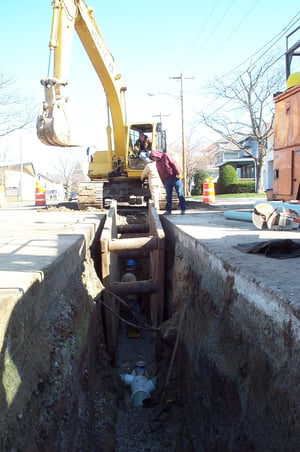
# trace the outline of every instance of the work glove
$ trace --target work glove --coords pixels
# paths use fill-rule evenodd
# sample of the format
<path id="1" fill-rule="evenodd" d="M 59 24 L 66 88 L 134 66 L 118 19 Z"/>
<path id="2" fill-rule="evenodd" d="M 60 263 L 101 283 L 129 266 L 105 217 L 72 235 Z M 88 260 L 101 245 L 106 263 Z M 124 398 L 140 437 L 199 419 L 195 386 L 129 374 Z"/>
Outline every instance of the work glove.
<path id="1" fill-rule="evenodd" d="M 183 176 L 179 174 L 179 175 L 176 176 L 176 178 L 182 180 L 183 178 Z"/>

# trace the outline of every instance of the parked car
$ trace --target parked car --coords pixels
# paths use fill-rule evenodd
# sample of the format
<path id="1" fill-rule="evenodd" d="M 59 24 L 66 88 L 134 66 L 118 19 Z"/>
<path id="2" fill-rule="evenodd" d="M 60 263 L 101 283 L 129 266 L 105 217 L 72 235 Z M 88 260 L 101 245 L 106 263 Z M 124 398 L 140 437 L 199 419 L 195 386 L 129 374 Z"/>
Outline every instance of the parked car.
<path id="1" fill-rule="evenodd" d="M 78 193 L 76 192 L 71 192 L 69 196 L 69 201 L 78 200 Z"/>

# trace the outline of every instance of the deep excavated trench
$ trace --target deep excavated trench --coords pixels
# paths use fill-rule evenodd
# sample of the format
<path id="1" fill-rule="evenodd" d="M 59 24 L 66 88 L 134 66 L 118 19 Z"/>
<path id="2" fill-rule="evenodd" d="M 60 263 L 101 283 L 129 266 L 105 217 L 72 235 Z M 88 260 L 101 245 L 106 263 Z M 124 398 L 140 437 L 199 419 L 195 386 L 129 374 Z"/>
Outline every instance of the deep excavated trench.
<path id="1" fill-rule="evenodd" d="M 153 324 L 153 312 L 151 312 L 151 296 L 143 291 L 139 296 L 139 302 L 141 306 L 141 313 L 138 326 L 142 325 L 141 338 L 131 338 L 127 336 L 127 309 L 121 303 L 119 313 L 120 317 L 117 346 L 112 365 L 118 391 L 116 425 L 115 429 L 116 451 L 137 450 L 141 451 L 154 450 L 193 450 L 189 438 L 181 402 L 178 396 L 178 374 L 171 360 L 175 358 L 174 347 L 174 330 L 164 346 L 162 339 L 160 325 L 155 328 Z M 145 359 L 146 365 L 146 370 L 150 379 L 154 377 L 157 379 L 157 387 L 151 395 L 151 399 L 147 399 L 142 406 L 132 408 L 130 389 L 120 380 L 120 374 L 131 374 L 136 360 L 141 357 Z M 130 240 L 134 238 L 136 242 L 149 235 L 149 217 L 144 212 L 130 213 L 119 211 L 117 221 L 119 233 L 118 238 L 130 246 Z M 134 258 L 136 262 L 136 274 L 137 280 L 147 282 L 151 276 L 149 251 L 138 249 L 125 250 L 121 247 L 117 265 L 121 276 L 126 270 L 126 263 L 129 258 Z M 171 328 L 176 328 L 176 321 Z M 166 328 L 165 337 L 169 335 Z M 152 255 L 152 260 L 156 259 Z M 152 267 L 156 264 L 152 262 Z M 127 300 L 124 295 L 123 300 Z"/>
<path id="2" fill-rule="evenodd" d="M 297 452 L 300 440 L 299 417 L 299 315 L 296 306 L 288 305 L 281 296 L 258 281 L 259 272 L 252 274 L 251 269 L 258 270 L 261 260 L 255 256 L 244 261 L 229 248 L 228 256 L 222 255 L 216 236 L 211 242 L 202 238 L 210 235 L 211 225 L 198 216 L 196 233 L 190 235 L 167 219 L 161 218 L 166 235 L 165 262 L 164 321 L 157 331 L 144 329 L 141 339 L 127 339 L 125 324 L 120 320 L 117 351 L 114 357 L 107 350 L 104 298 L 105 288 L 101 277 L 100 236 L 104 226 L 102 221 L 91 246 L 86 249 L 79 243 L 76 263 L 68 252 L 60 260 L 61 266 L 51 270 L 57 281 L 68 268 L 67 283 L 62 289 L 48 287 L 46 278 L 40 287 L 35 285 L 23 296 L 11 314 L 1 354 L 0 411 L 0 451 L 72 451 L 93 452 L 169 450 L 174 451 L 280 451 Z M 131 408 L 128 390 L 120 380 L 120 373 L 131 370 L 136 357 L 141 354 L 145 357 L 150 376 L 157 375 L 158 387 L 152 394 L 152 402 L 145 407 Z M 281 275 L 291 265 L 280 262 Z M 269 263 L 274 277 L 277 265 Z M 192 221 L 187 218 L 185 223 L 189 229 Z M 239 224 L 237 233 L 231 225 L 234 235 L 242 230 Z M 143 268 L 142 262 L 138 262 L 139 270 Z M 219 217 L 214 216 L 214 227 Z M 195 238 L 200 230 L 201 239 Z"/>
<path id="3" fill-rule="evenodd" d="M 117 404 L 118 409 L 116 427 L 116 451 L 125 452 L 131 450 L 145 451 L 162 450 L 195 450 L 190 437 L 181 398 L 178 389 L 179 382 L 178 373 L 174 365 L 180 333 L 175 334 L 177 326 L 177 319 L 170 325 L 173 331 L 169 334 L 169 327 L 152 329 L 147 329 L 147 325 L 151 325 L 151 311 L 149 294 L 142 294 L 139 300 L 142 306 L 141 315 L 141 320 L 138 325 L 143 325 L 141 337 L 137 339 L 127 338 L 126 312 L 120 312 L 124 320 L 121 324 L 118 336 L 118 343 L 114 368 L 117 374 L 121 373 L 130 374 L 137 359 L 143 357 L 146 363 L 146 370 L 150 378 L 156 377 L 157 381 L 157 387 L 151 395 L 151 399 L 147 399 L 141 407 L 132 407 L 130 389 L 120 382 L 121 396 Z M 136 275 L 138 280 L 146 280 L 149 276 L 149 257 L 139 257 L 139 253 L 133 256 L 137 263 Z M 146 224 L 148 220 L 146 215 L 124 215 L 118 214 L 118 225 Z M 143 233 L 132 232 L 134 234 L 120 234 L 120 239 L 131 237 L 142 237 Z M 121 274 L 125 269 L 125 260 L 133 254 L 125 254 L 121 263 Z M 166 339 L 162 340 L 162 331 Z"/>
<path id="4" fill-rule="evenodd" d="M 159 328 L 154 331 L 145 326 L 140 339 L 129 339 L 126 334 L 126 323 L 119 320 L 118 344 L 115 354 L 108 352 L 107 338 L 111 333 L 106 329 L 104 299 L 105 288 L 102 283 L 100 238 L 104 225 L 103 220 L 90 248 L 85 250 L 82 262 L 78 264 L 60 262 L 71 267 L 68 282 L 60 292 L 46 288 L 45 293 L 47 299 L 37 299 L 38 290 L 34 288 L 24 296 L 12 313 L 7 330 L 7 340 L 17 334 L 16 345 L 6 342 L 4 348 L 10 346 L 11 364 L 4 355 L 1 364 L 3 388 L 0 384 L 1 408 L 0 451 L 87 451 L 124 451 L 175 450 L 180 443 L 185 450 L 192 450 L 187 443 L 187 436 L 181 403 L 177 396 L 177 373 L 174 365 L 168 379 L 168 390 L 163 395 L 174 343 L 174 330 L 164 346 Z M 136 358 L 141 355 L 145 358 L 147 371 L 152 376 L 157 376 L 157 389 L 153 392 L 151 403 L 148 407 L 131 408 L 129 389 L 121 382 L 120 373 L 131 372 Z M 135 257 L 138 265 L 138 279 L 146 279 L 148 273 L 149 257 Z M 147 216 L 143 215 L 122 217 L 122 224 L 147 222 Z M 12 388 L 18 387 L 10 404 L 3 405 L 8 393 L 7 384 Z M 20 320 L 30 308 L 33 317 L 24 323 L 24 331 L 20 331 Z M 144 295 L 143 319 L 149 324 L 149 306 Z M 34 310 L 41 303 L 44 308 L 37 319 Z M 63 268 L 54 267 L 55 278 L 59 279 Z M 119 259 L 121 273 L 126 258 Z M 126 312 L 121 309 L 119 315 L 126 318 Z M 20 332 L 23 336 L 20 344 Z"/>

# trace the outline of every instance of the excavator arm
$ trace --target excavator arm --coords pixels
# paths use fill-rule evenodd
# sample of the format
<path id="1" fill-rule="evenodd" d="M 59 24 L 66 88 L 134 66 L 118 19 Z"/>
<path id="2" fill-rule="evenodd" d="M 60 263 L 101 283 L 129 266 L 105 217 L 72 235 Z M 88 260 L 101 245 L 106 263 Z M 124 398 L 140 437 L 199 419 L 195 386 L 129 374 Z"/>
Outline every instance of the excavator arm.
<path id="1" fill-rule="evenodd" d="M 123 149 L 125 140 L 125 127 L 126 117 L 125 94 L 126 89 L 122 84 L 121 76 L 118 72 L 112 56 L 105 43 L 95 20 L 93 9 L 88 7 L 84 0 L 54 0 L 52 3 L 53 9 L 51 35 L 49 44 L 50 54 L 49 73 L 52 66 L 53 68 L 52 74 L 41 80 L 44 90 L 45 97 L 37 121 L 37 136 L 45 144 L 49 145 L 66 147 L 81 146 L 73 140 L 69 114 L 69 104 L 67 94 L 68 78 L 71 58 L 74 30 L 76 31 L 104 88 L 110 110 L 113 125 L 115 150 Z M 107 137 L 111 147 L 112 139 Z M 108 135 L 112 129 L 108 126 Z"/>

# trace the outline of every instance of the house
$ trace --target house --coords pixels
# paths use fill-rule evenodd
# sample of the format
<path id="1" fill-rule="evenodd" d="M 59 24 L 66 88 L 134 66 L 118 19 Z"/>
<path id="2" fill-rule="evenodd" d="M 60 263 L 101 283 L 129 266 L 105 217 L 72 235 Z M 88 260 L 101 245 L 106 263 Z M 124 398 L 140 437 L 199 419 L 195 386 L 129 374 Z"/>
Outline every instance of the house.
<path id="1" fill-rule="evenodd" d="M 39 172 L 36 176 L 36 181 L 39 185 L 41 187 L 45 189 L 46 196 L 46 200 L 47 202 L 56 201 L 63 201 L 65 198 L 65 191 L 64 187 L 62 183 L 58 183 L 53 179 L 47 175 L 44 175 L 40 173 Z"/>
<path id="2" fill-rule="evenodd" d="M 46 200 L 64 200 L 64 191 L 62 183 L 57 183 L 49 177 L 41 174 L 36 174 L 32 162 L 25 162 L 23 163 L 0 163 L 0 186 L 4 186 L 5 190 L 5 196 L 7 201 L 35 201 L 35 194 L 37 183 L 46 190 Z"/>
<path id="3" fill-rule="evenodd" d="M 249 137 L 243 137 L 237 140 L 243 148 L 241 148 L 232 143 L 227 141 L 219 142 L 215 155 L 215 165 L 221 168 L 227 164 L 229 164 L 235 168 L 239 179 L 250 180 L 255 180 L 255 161 L 253 157 L 249 156 L 246 150 L 248 149 L 252 154 L 256 156 L 258 147 L 257 145 L 257 141 L 252 139 Z"/>
<path id="4" fill-rule="evenodd" d="M 246 151 L 248 149 L 253 155 L 257 155 L 258 146 L 256 141 L 250 137 L 240 136 L 236 136 L 235 139 L 243 148 L 239 147 L 233 143 L 225 140 L 219 141 L 207 147 L 204 154 L 209 158 L 211 171 L 213 173 L 219 172 L 220 168 L 228 164 L 232 166 L 236 169 L 238 178 L 241 180 L 255 180 L 255 163 L 254 158 L 250 156 Z"/>
<path id="5" fill-rule="evenodd" d="M 0 163 L 0 185 L 5 186 L 5 195 L 7 200 L 16 201 L 20 201 L 24 200 L 33 201 L 35 193 L 35 181 L 36 183 L 34 165 L 30 162 L 25 162 L 23 163 Z"/>

